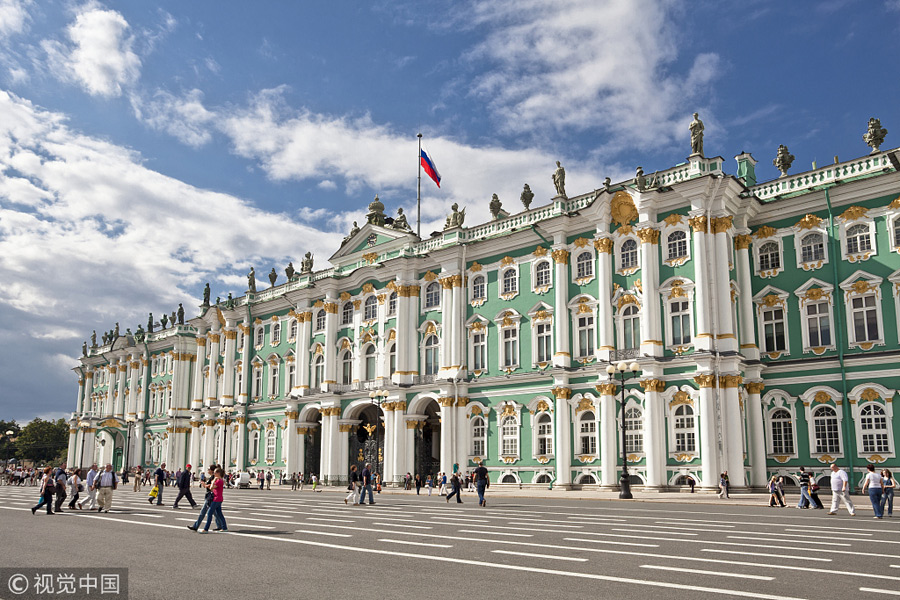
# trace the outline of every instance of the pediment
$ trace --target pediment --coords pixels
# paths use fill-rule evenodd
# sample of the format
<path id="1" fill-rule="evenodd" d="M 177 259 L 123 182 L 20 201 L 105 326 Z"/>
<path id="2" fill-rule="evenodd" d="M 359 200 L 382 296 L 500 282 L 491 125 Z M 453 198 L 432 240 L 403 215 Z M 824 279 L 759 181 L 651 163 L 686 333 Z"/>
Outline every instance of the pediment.
<path id="1" fill-rule="evenodd" d="M 419 241 L 414 233 L 366 223 L 343 243 L 340 248 L 329 260 L 332 262 L 349 256 L 386 249 L 399 244 Z"/>

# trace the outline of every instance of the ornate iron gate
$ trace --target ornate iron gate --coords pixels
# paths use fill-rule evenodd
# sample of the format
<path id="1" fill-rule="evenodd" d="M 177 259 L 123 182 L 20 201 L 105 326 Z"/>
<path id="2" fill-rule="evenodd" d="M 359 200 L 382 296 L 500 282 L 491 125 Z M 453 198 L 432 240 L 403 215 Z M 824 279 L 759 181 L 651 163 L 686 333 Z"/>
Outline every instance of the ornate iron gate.
<path id="1" fill-rule="evenodd" d="M 309 430 L 308 434 L 304 435 L 305 455 L 303 476 L 308 480 L 309 476 L 314 473 L 321 477 L 320 469 L 321 439 L 321 430 L 318 426 Z"/>
<path id="2" fill-rule="evenodd" d="M 436 475 L 440 469 L 440 457 L 434 457 L 432 451 L 433 447 L 434 435 L 440 435 L 438 431 L 437 433 L 429 422 L 425 422 L 424 426 L 416 429 L 415 436 L 415 473 L 412 475 L 419 474 L 424 479 L 429 475 Z"/>
<path id="3" fill-rule="evenodd" d="M 367 462 L 373 466 L 373 478 L 375 473 L 383 474 L 384 462 L 384 426 L 377 421 L 372 422 L 367 415 L 362 415 L 362 422 L 357 427 L 355 432 L 351 432 L 349 439 L 349 464 L 356 464 L 361 473 Z"/>

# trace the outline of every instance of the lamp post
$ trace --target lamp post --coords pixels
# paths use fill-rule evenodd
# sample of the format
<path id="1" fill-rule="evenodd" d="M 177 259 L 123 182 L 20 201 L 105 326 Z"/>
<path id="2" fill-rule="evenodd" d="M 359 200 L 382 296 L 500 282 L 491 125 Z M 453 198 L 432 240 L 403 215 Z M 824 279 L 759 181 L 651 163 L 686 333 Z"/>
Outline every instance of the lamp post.
<path id="1" fill-rule="evenodd" d="M 617 381 L 621 387 L 621 408 L 622 412 L 621 421 L 622 451 L 622 472 L 619 499 L 631 499 L 633 498 L 630 488 L 630 483 L 627 464 L 626 439 L 625 398 L 625 383 L 628 379 L 639 376 L 640 366 L 637 362 L 632 362 L 630 365 L 624 361 L 620 361 L 617 365 L 609 364 L 606 369 L 610 380 Z"/>
<path id="2" fill-rule="evenodd" d="M 224 427 L 222 431 L 222 464 L 223 470 L 225 469 L 226 453 L 226 439 L 230 415 L 236 410 L 233 406 L 222 406 L 219 411 L 223 414 L 224 422 Z"/>
<path id="3" fill-rule="evenodd" d="M 78 423 L 82 433 L 81 450 L 79 462 L 79 467 L 84 468 L 84 461 L 83 461 L 85 442 L 86 430 L 91 424 L 87 421 L 82 421 Z"/>
<path id="4" fill-rule="evenodd" d="M 7 439 L 7 449 L 4 466 L 4 471 L 0 475 L 4 474 L 9 469 L 10 451 L 10 444 L 12 440 L 12 436 L 16 433 L 12 430 L 8 430 L 5 432 L 5 436 Z"/>
<path id="5" fill-rule="evenodd" d="M 382 405 L 387 399 L 389 396 L 389 391 L 382 389 L 370 391 L 369 396 L 373 403 L 380 409 Z M 376 464 L 378 466 L 379 458 L 382 457 L 380 428 L 378 427 L 379 423 L 382 419 L 380 413 L 376 422 Z"/>
<path id="6" fill-rule="evenodd" d="M 127 431 L 126 436 L 126 442 L 124 450 L 123 465 L 123 476 L 125 476 L 130 470 L 128 461 L 131 435 L 132 429 L 136 422 L 136 418 L 130 415 L 125 418 Z M 128 477 L 123 477 L 124 481 Z"/>

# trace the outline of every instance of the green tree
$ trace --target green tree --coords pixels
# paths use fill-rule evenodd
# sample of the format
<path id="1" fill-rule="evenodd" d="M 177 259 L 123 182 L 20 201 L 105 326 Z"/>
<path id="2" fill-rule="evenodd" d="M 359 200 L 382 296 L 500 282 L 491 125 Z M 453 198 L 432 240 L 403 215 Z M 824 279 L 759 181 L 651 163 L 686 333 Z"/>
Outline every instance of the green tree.
<path id="1" fill-rule="evenodd" d="M 0 461 L 4 462 L 10 458 L 15 458 L 15 446 L 14 441 L 21 429 L 15 420 L 9 421 L 0 420 Z M 12 435 L 7 436 L 6 431 L 13 431 Z"/>
<path id="2" fill-rule="evenodd" d="M 64 420 L 48 421 L 36 418 L 22 428 L 15 441 L 16 455 L 20 460 L 32 460 L 37 464 L 56 462 L 60 456 L 64 456 L 60 451 L 68 446 L 68 426 Z"/>

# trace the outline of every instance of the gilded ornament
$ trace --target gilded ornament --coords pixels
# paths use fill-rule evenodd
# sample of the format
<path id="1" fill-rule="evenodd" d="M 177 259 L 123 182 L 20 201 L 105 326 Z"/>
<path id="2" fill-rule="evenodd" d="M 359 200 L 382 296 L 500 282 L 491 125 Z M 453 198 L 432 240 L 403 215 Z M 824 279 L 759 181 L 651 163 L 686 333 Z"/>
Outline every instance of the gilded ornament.
<path id="1" fill-rule="evenodd" d="M 432 281 L 436 280 L 438 276 L 433 272 L 429 271 L 425 273 L 424 277 L 425 281 L 431 282 Z"/>
<path id="2" fill-rule="evenodd" d="M 719 386 L 722 388 L 737 388 L 742 382 L 743 378 L 739 375 L 724 375 L 719 377 Z"/>
<path id="3" fill-rule="evenodd" d="M 453 277 L 447 277 L 439 279 L 439 283 L 440 283 L 443 289 L 448 290 L 452 289 L 453 285 Z"/>
<path id="4" fill-rule="evenodd" d="M 621 310 L 624 305 L 629 304 L 633 304 L 638 305 L 637 300 L 634 295 L 630 294 L 623 294 L 618 300 L 617 305 L 617 309 Z"/>
<path id="5" fill-rule="evenodd" d="M 663 221 L 667 225 L 671 227 L 681 223 L 683 219 L 683 215 L 674 213 L 666 217 Z"/>
<path id="6" fill-rule="evenodd" d="M 858 280 L 851 285 L 850 288 L 855 294 L 863 294 L 874 290 L 875 286 L 871 282 L 864 280 Z"/>
<path id="7" fill-rule="evenodd" d="M 604 253 L 611 254 L 613 250 L 614 244 L 611 238 L 601 238 L 594 241 L 594 245 L 595 249 L 599 251 Z"/>
<path id="8" fill-rule="evenodd" d="M 715 376 L 711 374 L 701 374 L 694 377 L 694 381 L 702 388 L 712 388 L 715 383 Z"/>
<path id="9" fill-rule="evenodd" d="M 537 404 L 536 407 L 535 412 L 539 413 L 542 412 L 546 412 L 550 410 L 550 408 L 548 404 L 545 400 L 541 399 Z"/>
<path id="10" fill-rule="evenodd" d="M 680 280 L 676 280 L 672 282 L 670 291 L 668 299 L 683 298 L 687 297 L 686 293 L 682 286 L 684 281 Z"/>
<path id="11" fill-rule="evenodd" d="M 872 388 L 866 388 L 860 395 L 860 399 L 865 402 L 876 400 L 881 398 L 881 395 L 877 391 Z"/>
<path id="12" fill-rule="evenodd" d="M 776 229 L 772 227 L 767 225 L 762 225 L 753 235 L 758 239 L 765 239 L 773 236 L 777 233 Z"/>
<path id="13" fill-rule="evenodd" d="M 857 220 L 866 216 L 868 211 L 868 209 L 862 206 L 854 205 L 845 210 L 839 217 L 841 219 L 848 222 Z"/>
<path id="14" fill-rule="evenodd" d="M 342 302 L 345 302 L 351 298 L 350 294 L 347 292 L 341 292 L 339 297 Z"/>
<path id="15" fill-rule="evenodd" d="M 470 415 L 474 416 L 475 415 L 483 415 L 482 410 L 480 406 L 476 405 L 474 405 L 471 410 Z"/>
<path id="16" fill-rule="evenodd" d="M 735 236 L 734 240 L 735 246 L 738 250 L 744 250 L 748 249 L 751 243 L 752 239 L 751 235 L 743 234 Z"/>
<path id="17" fill-rule="evenodd" d="M 568 262 L 569 252 L 564 249 L 557 249 L 552 252 L 552 256 L 554 260 L 557 264 L 565 264 Z"/>
<path id="18" fill-rule="evenodd" d="M 693 402 L 688 392 L 680 390 L 673 395 L 673 399 L 669 403 L 670 408 L 680 405 L 693 405 Z"/>
<path id="19" fill-rule="evenodd" d="M 480 264 L 476 261 L 477 262 L 474 262 L 470 265 L 469 270 L 473 272 L 478 272 L 482 270 L 482 265 Z"/>
<path id="20" fill-rule="evenodd" d="M 586 397 L 582 397 L 579 401 L 575 409 L 576 414 L 584 411 L 593 410 L 594 407 L 592 401 Z M 600 387 L 606 386 L 612 384 L 602 384 L 599 386 L 597 386 L 598 392 Z M 616 393 L 613 385 L 613 389 L 610 395 Z"/>
<path id="21" fill-rule="evenodd" d="M 822 219 L 812 214 L 807 214 L 795 224 L 795 227 L 802 230 L 805 229 L 811 229 L 816 228 L 821 224 Z"/>
<path id="22" fill-rule="evenodd" d="M 665 381 L 658 379 L 647 379 L 639 381 L 639 383 L 645 392 L 664 392 L 666 386 Z"/>
<path id="23" fill-rule="evenodd" d="M 505 404 L 502 411 L 500 415 L 501 417 L 510 416 L 516 416 L 516 410 L 514 404 Z"/>
<path id="24" fill-rule="evenodd" d="M 692 217 L 688 220 L 690 226 L 695 233 L 707 233 L 708 220 L 706 216 L 702 215 L 698 216 Z"/>
<path id="25" fill-rule="evenodd" d="M 721 233 L 725 233 L 732 227 L 733 221 L 733 216 L 729 215 L 727 216 L 713 218 L 711 223 L 712 227 L 713 233 L 717 234 Z"/>
<path id="26" fill-rule="evenodd" d="M 779 305 L 784 306 L 784 300 L 778 296 L 774 294 L 770 294 L 762 298 L 761 303 L 765 306 L 770 308 Z"/>
<path id="27" fill-rule="evenodd" d="M 817 403 L 826 403 L 832 400 L 827 392 L 820 390 L 814 396 L 813 400 Z"/>
<path id="28" fill-rule="evenodd" d="M 658 244 L 659 236 L 659 231 L 655 229 L 647 227 L 649 228 L 644 228 L 637 231 L 637 234 L 642 243 L 654 244 Z"/>
<path id="29" fill-rule="evenodd" d="M 610 215 L 613 222 L 619 225 L 626 225 L 638 219 L 639 215 L 632 198 L 627 192 L 619 191 L 614 194 L 610 204 Z"/>
<path id="30" fill-rule="evenodd" d="M 558 386 L 551 389 L 551 391 L 557 399 L 571 399 L 572 390 L 570 387 Z"/>
<path id="31" fill-rule="evenodd" d="M 765 384 L 762 382 L 748 382 L 744 385 L 746 389 L 749 394 L 761 394 L 765 387 Z"/>
<path id="32" fill-rule="evenodd" d="M 899 196 L 893 200 L 888 206 L 889 209 L 900 209 L 900 196 Z"/>
<path id="33" fill-rule="evenodd" d="M 573 242 L 576 248 L 583 248 L 589 245 L 590 244 L 590 240 L 586 238 L 583 237 L 579 237 Z"/>

